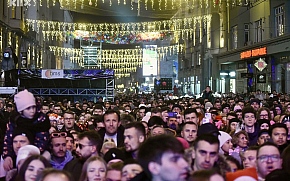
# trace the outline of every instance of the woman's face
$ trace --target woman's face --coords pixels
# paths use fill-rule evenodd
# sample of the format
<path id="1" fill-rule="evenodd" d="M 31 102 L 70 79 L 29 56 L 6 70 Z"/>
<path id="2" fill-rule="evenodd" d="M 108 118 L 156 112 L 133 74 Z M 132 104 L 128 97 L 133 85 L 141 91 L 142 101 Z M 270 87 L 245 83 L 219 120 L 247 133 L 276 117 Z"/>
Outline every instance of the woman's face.
<path id="1" fill-rule="evenodd" d="M 238 138 L 238 144 L 237 145 L 241 147 L 242 148 L 243 148 L 247 147 L 248 143 L 248 141 L 246 135 L 242 134 L 240 134 Z"/>
<path id="2" fill-rule="evenodd" d="M 232 122 L 230 125 L 230 129 L 231 131 L 235 131 L 238 123 L 236 122 Z"/>
<path id="3" fill-rule="evenodd" d="M 229 153 L 229 149 L 233 148 L 232 147 L 232 143 L 230 138 L 229 140 L 228 140 L 223 144 L 221 148 L 222 148 L 222 149 L 225 153 Z"/>
<path id="4" fill-rule="evenodd" d="M 25 172 L 25 181 L 35 181 L 36 178 L 39 173 L 40 172 L 44 170 L 45 168 L 44 164 L 39 160 L 35 160 L 31 161 L 27 168 L 27 170 Z"/>
<path id="5" fill-rule="evenodd" d="M 269 125 L 267 123 L 263 123 L 262 125 L 261 123 L 260 129 L 267 129 L 268 130 L 269 129 Z"/>
<path id="6" fill-rule="evenodd" d="M 282 111 L 281 111 L 280 107 L 275 107 L 275 108 L 277 115 L 280 115 Z"/>
<path id="7" fill-rule="evenodd" d="M 96 180 L 101 181 L 105 181 L 106 171 L 106 169 L 105 164 L 98 160 L 96 160 L 88 164 L 87 173 L 88 181 L 94 181 Z"/>
<path id="8" fill-rule="evenodd" d="M 266 110 L 262 110 L 264 111 L 261 111 L 260 115 L 260 119 L 267 119 L 268 121 L 269 117 L 268 112 Z"/>
<path id="9" fill-rule="evenodd" d="M 80 116 L 79 118 L 79 122 L 84 122 L 85 120 L 85 116 Z"/>
<path id="10" fill-rule="evenodd" d="M 47 175 L 43 180 L 44 181 L 69 181 L 69 178 L 66 178 L 68 177 L 64 174 L 49 174 L 51 175 Z"/>

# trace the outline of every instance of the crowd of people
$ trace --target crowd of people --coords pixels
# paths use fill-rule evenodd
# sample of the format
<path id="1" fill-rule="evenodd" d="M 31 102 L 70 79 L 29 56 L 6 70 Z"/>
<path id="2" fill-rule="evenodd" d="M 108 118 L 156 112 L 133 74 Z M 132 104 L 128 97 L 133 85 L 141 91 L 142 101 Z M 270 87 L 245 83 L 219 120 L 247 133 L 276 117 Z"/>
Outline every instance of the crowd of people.
<path id="1" fill-rule="evenodd" d="M 274 92 L 270 94 L 262 94 L 259 90 L 247 96 L 235 94 L 224 97 L 213 97 L 209 85 L 200 98 L 188 97 L 174 99 L 168 94 L 134 94 L 130 95 L 122 94 L 116 96 L 114 101 L 103 102 L 102 96 L 96 102 L 85 100 L 73 102 L 66 99 L 58 102 L 53 101 L 51 97 L 43 98 L 35 96 L 27 90 L 20 91 L 11 99 L 0 98 L 0 146 L 1 150 L 0 173 L 0 180 L 15 181 L 88 181 L 96 180 L 103 181 L 148 181 L 230 181 L 247 180 L 270 181 L 279 179 L 281 181 L 290 179 L 290 147 L 288 143 L 290 139 L 290 99 L 288 95 L 278 94 Z"/>

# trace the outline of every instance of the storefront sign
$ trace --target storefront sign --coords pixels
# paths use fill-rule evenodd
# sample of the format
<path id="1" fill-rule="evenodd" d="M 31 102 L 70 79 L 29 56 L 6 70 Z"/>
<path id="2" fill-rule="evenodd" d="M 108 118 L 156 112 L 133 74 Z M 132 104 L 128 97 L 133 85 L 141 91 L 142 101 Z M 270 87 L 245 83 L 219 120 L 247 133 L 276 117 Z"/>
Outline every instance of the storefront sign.
<path id="1" fill-rule="evenodd" d="M 259 71 L 263 71 L 264 69 L 265 67 L 266 69 L 267 64 L 264 60 L 264 58 L 259 58 L 254 65 L 255 65 L 255 66 Z"/>
<path id="2" fill-rule="evenodd" d="M 267 48 L 265 47 L 260 48 L 251 50 L 245 51 L 240 54 L 240 58 L 243 59 L 254 57 L 266 55 L 267 53 Z"/>
<path id="3" fill-rule="evenodd" d="M 266 74 L 260 74 L 258 75 L 257 76 L 257 83 L 266 83 Z"/>

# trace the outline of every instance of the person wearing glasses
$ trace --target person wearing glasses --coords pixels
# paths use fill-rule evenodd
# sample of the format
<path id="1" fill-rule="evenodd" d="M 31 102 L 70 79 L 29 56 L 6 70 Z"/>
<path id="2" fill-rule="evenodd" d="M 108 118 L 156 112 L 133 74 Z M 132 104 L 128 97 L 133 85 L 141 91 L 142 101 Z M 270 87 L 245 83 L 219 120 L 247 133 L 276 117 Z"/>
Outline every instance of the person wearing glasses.
<path id="1" fill-rule="evenodd" d="M 82 172 L 82 167 L 86 160 L 93 156 L 99 156 L 99 151 L 101 147 L 101 139 L 99 135 L 96 131 L 92 130 L 93 131 L 88 131 L 82 132 L 78 134 L 78 143 L 76 143 L 76 152 L 78 153 L 79 157 L 80 158 L 75 158 L 70 161 L 65 165 L 63 169 L 67 171 L 72 175 L 75 180 L 79 180 L 80 176 Z"/>
<path id="2" fill-rule="evenodd" d="M 265 180 L 265 178 L 268 174 L 277 169 L 280 169 L 282 165 L 282 159 L 281 159 L 279 150 L 275 143 L 267 142 L 262 145 L 261 145 L 257 151 L 257 168 L 258 180 L 261 181 Z"/>
<path id="3" fill-rule="evenodd" d="M 69 131 L 74 130 L 78 132 L 82 131 L 80 129 L 75 123 L 76 119 L 75 121 L 75 113 L 71 111 L 66 111 L 63 115 L 64 122 L 64 126 L 63 127 L 61 130 L 62 132 L 66 132 Z"/>
<path id="4" fill-rule="evenodd" d="M 70 161 L 73 159 L 72 153 L 71 152 L 67 150 L 66 143 L 67 145 L 66 141 L 67 133 L 65 132 L 52 132 L 50 136 L 51 139 L 50 140 L 51 158 L 50 163 L 52 166 L 54 168 L 58 170 L 62 170 L 65 165 Z"/>

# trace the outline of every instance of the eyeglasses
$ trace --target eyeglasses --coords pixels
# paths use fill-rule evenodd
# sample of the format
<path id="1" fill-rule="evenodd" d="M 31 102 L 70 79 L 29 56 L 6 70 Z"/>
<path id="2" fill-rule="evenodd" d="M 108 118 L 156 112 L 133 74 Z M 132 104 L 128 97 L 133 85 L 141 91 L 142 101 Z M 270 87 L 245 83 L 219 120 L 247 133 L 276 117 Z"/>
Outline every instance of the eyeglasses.
<path id="1" fill-rule="evenodd" d="M 91 145 L 85 145 L 78 143 L 76 143 L 76 148 L 80 147 L 79 148 L 81 149 L 86 146 L 93 146 Z"/>
<path id="2" fill-rule="evenodd" d="M 52 138 L 65 137 L 67 136 L 67 133 L 65 132 L 59 132 L 61 133 L 54 132 L 56 133 L 51 133 L 51 136 Z"/>
<path id="3" fill-rule="evenodd" d="M 262 155 L 258 157 L 257 158 L 262 162 L 267 162 L 269 159 L 270 157 L 271 161 L 276 162 L 280 159 L 280 156 L 277 154 L 273 155 Z"/>

